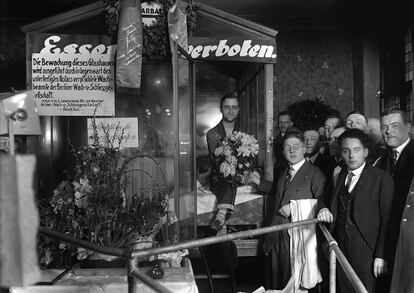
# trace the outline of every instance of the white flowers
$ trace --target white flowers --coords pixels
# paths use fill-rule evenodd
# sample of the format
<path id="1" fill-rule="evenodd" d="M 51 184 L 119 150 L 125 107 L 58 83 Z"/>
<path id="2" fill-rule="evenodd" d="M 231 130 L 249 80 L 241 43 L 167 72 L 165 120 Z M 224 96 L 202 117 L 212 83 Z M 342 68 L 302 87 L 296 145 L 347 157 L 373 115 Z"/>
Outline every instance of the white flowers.
<path id="1" fill-rule="evenodd" d="M 75 195 L 75 204 L 80 208 L 85 207 L 86 205 L 86 200 L 87 196 L 92 190 L 92 188 L 90 184 L 89 185 L 89 180 L 88 180 L 85 175 L 84 177 L 79 179 L 79 182 L 75 181 L 72 182 L 75 192 L 74 197 Z"/>
<path id="2" fill-rule="evenodd" d="M 235 132 L 228 137 L 226 137 L 216 149 L 214 153 L 217 159 L 220 173 L 225 177 L 231 177 L 233 180 L 235 176 L 239 176 L 243 177 L 246 176 L 246 172 L 253 171 L 255 158 L 259 151 L 259 145 L 255 137 L 241 132 Z"/>
<path id="3" fill-rule="evenodd" d="M 226 161 L 225 161 L 221 163 L 220 167 L 220 171 L 224 176 L 225 177 L 231 176 L 235 176 L 236 172 L 236 167 L 235 165 L 230 163 Z"/>

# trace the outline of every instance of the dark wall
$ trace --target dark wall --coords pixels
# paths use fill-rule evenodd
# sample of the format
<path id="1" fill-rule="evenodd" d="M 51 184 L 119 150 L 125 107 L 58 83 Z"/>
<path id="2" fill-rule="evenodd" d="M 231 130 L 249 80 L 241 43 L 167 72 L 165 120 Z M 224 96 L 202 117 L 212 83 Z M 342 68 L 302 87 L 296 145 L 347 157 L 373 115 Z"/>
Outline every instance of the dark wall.
<path id="1" fill-rule="evenodd" d="M 278 61 L 274 68 L 274 112 L 276 117 L 277 113 L 285 109 L 291 104 L 300 100 L 320 98 L 330 105 L 339 110 L 343 116 L 353 109 L 353 80 L 352 57 L 352 45 L 350 37 L 347 33 L 337 30 L 281 30 L 276 38 L 277 42 Z"/>
<path id="2" fill-rule="evenodd" d="M 25 42 L 25 34 L 21 31 L 20 27 L 33 22 L 38 21 L 43 19 L 96 1 L 97 0 L 34 0 L 30 1 L 20 0 L 1 0 L 0 5 L 0 92 L 9 91 L 11 87 L 20 90 L 26 88 L 25 76 L 26 72 L 25 56 L 26 52 Z M 91 27 L 91 24 L 85 24 L 84 27 Z"/>

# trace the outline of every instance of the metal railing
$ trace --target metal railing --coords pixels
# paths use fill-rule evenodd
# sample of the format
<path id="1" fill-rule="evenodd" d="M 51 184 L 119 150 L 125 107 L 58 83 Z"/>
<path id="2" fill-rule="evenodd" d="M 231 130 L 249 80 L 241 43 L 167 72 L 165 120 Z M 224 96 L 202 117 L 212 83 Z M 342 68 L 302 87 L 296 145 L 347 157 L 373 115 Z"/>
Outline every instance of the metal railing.
<path id="1" fill-rule="evenodd" d="M 117 256 L 127 259 L 128 289 L 128 293 L 136 293 L 136 278 L 157 292 L 164 293 L 170 293 L 171 291 L 167 289 L 154 280 L 141 272 L 137 266 L 139 259 L 163 253 L 174 252 L 179 250 L 205 246 L 261 235 L 306 225 L 318 224 L 329 245 L 330 256 L 329 259 L 329 293 L 336 293 L 336 260 L 337 258 L 350 282 L 357 293 L 366 293 L 368 292 L 340 249 L 337 243 L 324 224 L 319 222 L 318 219 L 312 219 L 301 221 L 244 231 L 218 236 L 204 238 L 183 242 L 169 246 L 138 250 L 122 249 L 100 246 L 62 234 L 40 226 L 40 233 L 67 241 L 82 247 L 102 253 L 110 255 Z"/>

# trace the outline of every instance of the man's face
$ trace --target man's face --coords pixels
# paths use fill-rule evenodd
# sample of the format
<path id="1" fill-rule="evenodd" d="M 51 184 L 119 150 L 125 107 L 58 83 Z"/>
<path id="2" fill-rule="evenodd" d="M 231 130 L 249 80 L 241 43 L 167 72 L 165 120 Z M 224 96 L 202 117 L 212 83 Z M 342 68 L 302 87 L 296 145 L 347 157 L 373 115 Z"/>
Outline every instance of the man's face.
<path id="1" fill-rule="evenodd" d="M 237 117 L 239 113 L 239 107 L 238 100 L 234 98 L 228 98 L 223 101 L 221 111 L 223 116 L 223 120 L 227 122 L 233 122 Z"/>
<path id="2" fill-rule="evenodd" d="M 355 113 L 350 115 L 346 118 L 346 127 L 353 129 L 356 128 L 361 130 L 367 133 L 368 128 L 366 119 L 363 115 Z"/>
<path id="3" fill-rule="evenodd" d="M 337 141 L 339 136 L 345 131 L 345 128 L 343 127 L 339 127 L 341 128 L 334 129 L 329 140 L 329 148 L 330 154 L 331 156 L 335 156 L 338 155 L 339 150 L 338 143 Z"/>
<path id="4" fill-rule="evenodd" d="M 349 170 L 355 170 L 363 165 L 368 154 L 368 149 L 364 147 L 360 140 L 356 138 L 346 138 L 342 141 L 341 148 L 341 154 L 344 161 L 346 165 Z"/>
<path id="5" fill-rule="evenodd" d="M 333 117 L 327 119 L 324 124 L 324 132 L 325 136 L 329 141 L 329 137 L 330 139 L 332 133 L 335 128 L 339 123 L 340 122 L 339 118 Z"/>
<path id="6" fill-rule="evenodd" d="M 394 148 L 398 147 L 406 141 L 410 136 L 410 125 L 404 123 L 403 118 L 399 113 L 393 113 L 388 115 L 381 117 L 381 132 L 385 142 L 388 146 Z"/>
<path id="7" fill-rule="evenodd" d="M 373 138 L 374 143 L 380 145 L 384 145 L 384 144 L 381 131 L 380 120 L 376 118 L 369 118 L 368 121 L 368 133 L 371 138 L 372 140 Z"/>
<path id="8" fill-rule="evenodd" d="M 293 137 L 285 140 L 283 146 L 283 153 L 288 162 L 289 165 L 293 165 L 297 163 L 298 163 L 304 159 L 305 149 L 306 151 L 305 146 L 303 142 L 300 139 Z"/>
<path id="9" fill-rule="evenodd" d="M 304 132 L 305 144 L 306 151 L 306 155 L 310 157 L 317 153 L 319 151 L 320 147 L 319 138 L 320 140 L 319 132 L 315 130 L 308 130 Z"/>
<path id="10" fill-rule="evenodd" d="M 293 123 L 289 115 L 280 115 L 278 119 L 278 127 L 281 133 L 282 131 L 283 135 L 287 130 L 287 129 L 293 125 Z"/>

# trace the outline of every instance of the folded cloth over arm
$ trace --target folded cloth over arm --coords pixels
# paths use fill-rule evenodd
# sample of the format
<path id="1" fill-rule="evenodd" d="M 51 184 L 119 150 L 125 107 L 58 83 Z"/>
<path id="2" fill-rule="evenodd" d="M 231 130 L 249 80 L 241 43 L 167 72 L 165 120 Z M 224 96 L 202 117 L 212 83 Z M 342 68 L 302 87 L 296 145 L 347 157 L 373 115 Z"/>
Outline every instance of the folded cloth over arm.
<path id="1" fill-rule="evenodd" d="M 290 251 L 291 259 L 292 275 L 295 279 L 295 283 L 294 290 L 289 292 L 307 292 L 307 290 L 312 288 L 322 281 L 322 277 L 317 262 L 317 250 L 316 227 L 315 225 L 306 225 L 299 227 L 289 229 L 290 241 Z M 301 200 L 294 200 L 290 201 L 292 223 L 295 222 L 314 218 L 317 201 L 316 199 L 303 199 Z"/>

